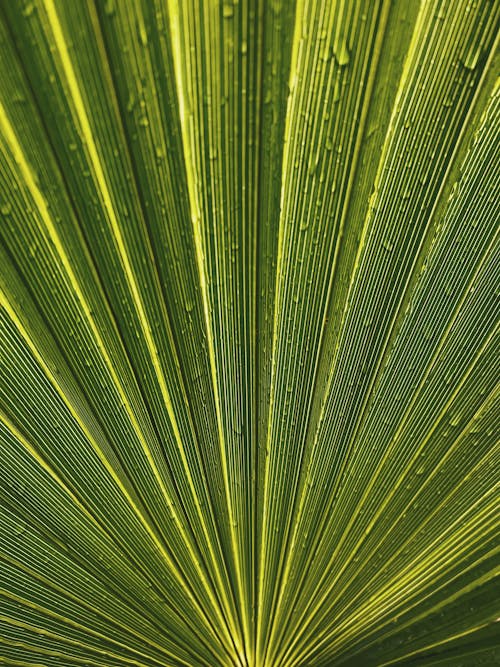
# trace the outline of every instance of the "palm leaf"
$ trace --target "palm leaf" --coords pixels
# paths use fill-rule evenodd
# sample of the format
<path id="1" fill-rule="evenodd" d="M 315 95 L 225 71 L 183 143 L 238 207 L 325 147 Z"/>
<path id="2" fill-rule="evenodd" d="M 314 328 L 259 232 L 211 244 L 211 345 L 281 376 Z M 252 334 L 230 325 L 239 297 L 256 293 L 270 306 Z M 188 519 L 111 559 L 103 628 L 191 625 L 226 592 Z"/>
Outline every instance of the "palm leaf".
<path id="1" fill-rule="evenodd" d="M 496 628 L 499 612 L 497 385 L 498 145 L 500 98 L 497 45 L 500 5 L 488 0 L 365 1 L 273 0 L 6 0 L 0 4 L 0 536 L 0 663 L 13 666 L 230 665 L 261 667 L 422 664 L 477 665 L 500 661 Z"/>

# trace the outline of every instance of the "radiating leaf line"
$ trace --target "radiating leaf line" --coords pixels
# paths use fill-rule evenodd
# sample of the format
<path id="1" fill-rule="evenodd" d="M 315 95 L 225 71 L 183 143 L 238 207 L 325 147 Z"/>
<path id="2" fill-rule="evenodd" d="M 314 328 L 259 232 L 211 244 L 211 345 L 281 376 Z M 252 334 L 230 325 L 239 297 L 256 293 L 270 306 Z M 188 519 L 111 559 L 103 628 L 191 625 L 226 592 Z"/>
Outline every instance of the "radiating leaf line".
<path id="1" fill-rule="evenodd" d="M 138 656 L 157 664 L 162 664 L 161 661 L 141 652 L 135 651 L 120 642 L 93 629 L 72 621 L 69 619 L 37 605 L 26 599 L 6 592 L 0 591 L 0 596 L 4 597 L 11 601 L 23 606 L 23 605 L 40 612 L 48 617 L 59 620 L 73 627 L 81 632 L 86 633 L 91 636 L 99 637 L 127 651 L 137 652 Z M 128 661 L 134 662 L 132 659 Z"/>
<path id="2" fill-rule="evenodd" d="M 490 0 L 428 0 L 420 3 L 356 0 L 167 0 L 20 0 L 0 7 L 0 599 L 0 663 L 8 665 L 186 665 L 257 667 L 322 667 L 397 664 L 492 664 L 498 659 L 498 462 L 498 232 L 497 228 L 499 89 L 497 78 L 500 7 Z"/>
<path id="3" fill-rule="evenodd" d="M 20 167 L 26 182 L 42 216 L 51 240 L 54 244 L 65 268 L 72 285 L 85 312 L 95 338 L 99 345 L 102 354 L 113 377 L 116 386 L 120 392 L 125 405 L 129 406 L 127 397 L 110 359 L 107 354 L 101 337 L 95 326 L 90 309 L 80 288 L 68 260 L 46 207 L 45 202 L 37 187 L 29 166 L 24 157 L 12 127 L 2 106 L 0 106 L 0 125 L 3 133 L 9 142 L 17 163 Z M 181 583 L 184 580 L 156 536 L 147 523 L 143 523 L 169 564 L 170 569 L 175 573 Z M 146 442 L 143 438 L 142 441 L 150 464 L 165 494 L 167 493 Z M 115 480 L 127 496 L 129 502 L 138 514 L 138 510 L 130 497 L 123 487 L 121 482 L 116 478 Z M 129 415 L 140 436 L 140 429 L 129 407 Z M 170 500 L 171 511 L 178 521 L 175 510 Z M 109 473 L 114 475 L 112 467 L 107 466 Z M 200 577 L 203 582 L 204 578 L 200 571 Z M 210 597 L 212 592 L 207 590 Z M 187 594 L 191 597 L 191 593 Z"/>
<path id="4" fill-rule="evenodd" d="M 463 375 L 459 384 L 451 395 L 441 413 L 437 415 L 435 424 L 438 423 L 449 407 L 467 379 L 468 375 L 473 371 L 475 364 L 488 346 L 493 338 L 496 332 L 492 332 L 481 348 L 478 352 L 476 357 Z M 377 467 L 370 481 L 370 485 L 365 489 L 353 513 L 353 517 L 350 524 L 348 524 L 348 529 L 351 527 L 362 506 L 370 492 L 373 485 L 376 483 L 378 475 L 384 463 L 391 453 L 391 448 L 389 447 Z M 383 504 L 379 506 L 377 512 L 365 530 L 369 531 L 378 518 L 399 488 L 401 482 L 401 477 L 399 484 L 395 484 L 385 498 Z M 418 458 L 428 441 L 432 435 L 432 429 L 421 442 L 408 463 L 407 471 Z M 342 545 L 343 541 L 340 538 L 335 551 L 331 554 L 331 563 L 335 560 L 336 556 Z M 402 427 L 400 426 L 391 444 L 397 442 L 397 438 Z M 355 556 L 357 549 L 354 547 L 351 558 Z M 341 568 L 336 576 L 340 577 L 343 571 Z M 344 563 L 343 568 L 347 567 L 350 561 L 349 560 Z M 331 585 L 332 586 L 337 582 L 336 578 Z M 316 603 L 319 608 L 321 601 Z M 343 534 L 347 537 L 347 532 Z M 319 587 L 321 582 L 317 582 Z M 330 593 L 325 593 L 325 597 Z"/>
<path id="5" fill-rule="evenodd" d="M 35 571 L 23 566 L 23 564 L 2 554 L 1 559 L 12 565 L 17 569 L 22 571 L 25 575 L 31 579 L 39 582 L 49 589 L 65 596 L 75 601 L 78 606 L 86 608 L 94 614 L 98 615 L 112 624 L 117 624 L 127 632 L 133 635 L 138 639 L 158 651 L 172 659 L 175 659 L 175 655 L 166 651 L 164 647 L 139 632 L 134 628 L 121 621 L 117 621 L 114 617 L 102 611 L 97 607 L 89 603 L 83 598 L 75 595 L 45 578 L 38 575 Z M 71 623 L 69 618 L 67 622 Z M 0 590 L 0 595 L 3 594 Z"/>
<path id="6" fill-rule="evenodd" d="M 211 232 L 211 214 L 217 210 L 222 222 L 231 228 L 232 208 L 226 205 L 224 197 L 229 196 L 219 190 L 218 181 L 223 182 L 222 162 L 217 159 L 218 150 L 225 141 L 230 149 L 232 139 L 228 130 L 229 122 L 221 129 L 226 131 L 218 135 L 214 133 L 221 121 L 215 104 L 213 117 L 209 108 L 205 120 L 201 106 L 202 95 L 209 95 L 218 101 L 223 94 L 221 84 L 210 76 L 219 56 L 215 49 L 213 59 L 208 60 L 206 73 L 207 79 L 206 89 L 199 84 L 194 73 L 203 65 L 197 60 L 190 60 L 187 50 L 181 48 L 181 35 L 195 29 L 196 16 L 188 4 L 183 12 L 178 12 L 176 6 L 169 4 L 171 19 L 176 26 L 173 30 L 174 52 L 174 61 L 177 60 L 176 73 L 181 114 L 185 114 L 186 121 L 183 125 L 183 137 L 187 168 L 193 170 L 188 178 L 191 206 L 191 216 L 195 230 L 197 258 L 204 308 L 211 372 L 215 398 L 225 493 L 231 538 L 231 549 L 235 563 L 238 597 L 242 611 L 242 623 L 246 652 L 252 651 L 248 617 L 250 588 L 248 565 L 243 576 L 243 563 L 247 558 L 244 531 L 249 530 L 247 521 L 241 521 L 238 504 L 245 501 L 241 491 L 237 491 L 239 503 L 232 498 L 236 495 L 230 477 L 243 486 L 248 475 L 232 467 L 241 463 L 234 460 L 230 443 L 235 438 L 234 433 L 242 434 L 242 428 L 226 406 L 236 401 L 231 382 L 226 385 L 225 374 L 220 372 L 221 361 L 213 342 L 218 339 L 221 347 L 231 346 L 225 330 L 213 315 L 215 302 L 226 289 L 229 303 L 238 297 L 227 270 L 227 254 L 232 251 L 245 254 L 250 252 L 242 236 L 240 252 L 238 241 L 229 239 L 232 247 L 228 248 L 218 226 Z M 202 18 L 209 32 L 213 30 L 216 44 L 226 32 L 217 33 L 217 23 L 212 21 L 219 10 L 214 6 L 213 11 L 208 6 Z M 195 131 L 204 137 L 209 149 L 210 167 L 207 162 L 207 156 L 193 144 Z M 232 351 L 244 358 L 251 324 L 244 332 L 244 344 Z M 220 322 L 227 320 L 228 331 L 232 324 L 229 312 L 222 309 Z M 233 173 L 227 173 L 227 189 L 234 187 Z M 207 178 L 208 194 L 202 193 L 200 186 Z M 241 526 L 242 540 L 238 543 L 235 528 Z M 231 351 L 227 357 L 231 367 L 224 372 L 232 373 Z M 187 56 L 183 63 L 176 56 L 182 52 Z M 252 434 L 244 432 L 244 438 L 251 442 Z M 243 299 L 251 299 L 251 293 L 243 292 Z M 224 82 L 230 76 L 225 69 Z M 206 207 L 206 216 L 200 213 Z M 242 406 L 235 405 L 236 409 L 242 410 Z M 211 211 L 209 200 L 213 198 Z M 214 239 L 208 241 L 209 233 Z M 242 375 L 248 370 L 244 366 Z M 217 87 L 211 88 L 212 81 Z"/>
<path id="7" fill-rule="evenodd" d="M 19 621 L 16 621 L 12 618 L 0 616 L 0 622 L 5 622 L 10 625 L 33 631 L 42 635 L 58 641 L 59 642 L 71 644 L 78 646 L 78 642 L 70 639 L 61 637 L 56 634 L 49 631 L 34 627 L 27 623 L 23 623 Z M 136 665 L 146 665 L 147 663 L 136 662 L 136 660 L 127 658 L 118 654 L 114 654 L 110 651 L 106 651 L 94 648 L 92 650 L 99 654 L 105 655 L 109 655 L 110 657 L 117 658 L 119 662 Z"/>
<path id="8" fill-rule="evenodd" d="M 394 552 L 393 556 L 386 562 L 385 566 L 389 567 L 394 560 L 403 552 L 405 548 L 425 527 L 438 513 L 440 509 L 446 505 L 460 489 L 460 487 L 468 480 L 464 480 L 459 486 L 455 487 L 451 493 L 442 500 L 441 504 L 434 509 L 421 524 L 416 526 L 413 533 L 408 536 L 398 547 Z M 349 604 L 345 605 L 342 610 L 342 615 L 345 616 L 346 612 L 355 602 L 357 597 L 361 596 L 369 587 L 373 587 L 373 582 L 369 582 L 365 584 L 364 588 L 360 589 L 355 597 L 351 599 Z M 495 460 L 495 456 L 490 454 L 479 461 L 471 472 L 471 474 L 475 471 L 485 467 L 486 463 L 490 460 Z M 356 573 L 336 593 L 337 599 L 340 599 L 351 581 L 355 580 Z M 338 622 L 340 623 L 335 627 L 334 636 L 338 636 L 342 637 L 341 631 L 344 624 L 349 624 L 348 620 Z M 400 584 L 402 574 L 399 571 L 392 581 L 396 587 Z M 363 625 L 366 617 L 361 609 L 352 618 L 360 618 Z M 379 594 L 373 597 L 380 605 L 380 599 Z M 440 471 L 436 469 L 432 474 L 437 475 Z M 392 600 L 392 593 L 390 593 L 387 599 Z M 377 544 L 373 548 L 375 553 L 377 548 Z M 402 507 L 403 514 L 407 508 Z M 407 567 L 411 569 L 411 562 Z M 351 615 L 346 618 L 350 619 Z M 436 571 L 433 571 L 434 576 Z"/>
<path id="9" fill-rule="evenodd" d="M 160 385 L 165 403 L 180 450 L 188 477 L 191 483 L 188 466 L 184 453 L 179 431 L 161 368 L 158 361 L 157 354 L 151 335 L 149 325 L 125 246 L 102 168 L 87 117 L 85 108 L 67 49 L 55 7 L 52 0 L 47 0 L 45 6 L 71 93 L 74 100 L 76 110 L 84 138 L 104 202 L 105 207 L 110 219 L 115 238 L 142 325 L 142 330 L 149 350 L 155 373 Z M 155 463 L 146 444 L 146 450 L 151 467 L 165 496 L 169 497 Z M 207 587 L 207 592 L 214 606 L 216 615 L 219 616 L 218 606 L 214 599 L 211 590 Z M 199 570 L 200 580 L 205 581 L 204 574 Z M 171 505 L 174 516 L 176 512 Z"/>
<path id="10" fill-rule="evenodd" d="M 345 187 L 346 189 L 339 213 L 340 223 L 339 221 L 340 229 L 339 227 L 338 237 L 340 241 L 342 231 L 344 216 L 347 209 L 349 198 L 349 193 L 352 186 L 352 180 L 347 182 Z M 328 301 L 334 275 L 335 261 L 339 247 L 338 242 L 330 249 L 332 260 L 330 272 L 331 271 L 327 286 L 325 286 L 326 302 Z M 380 31 L 378 35 L 378 43 L 379 45 L 383 34 L 385 22 L 387 18 L 387 5 L 381 9 L 377 9 L 377 12 L 380 12 L 381 16 L 377 16 L 377 20 L 379 21 L 378 30 Z M 356 157 L 360 141 L 360 135 L 363 129 L 363 125 L 362 122 L 355 139 L 349 136 L 349 146 L 353 141 L 353 155 L 354 167 L 356 162 Z M 280 255 L 278 250 L 277 275 L 277 291 L 275 299 L 275 308 L 281 307 L 280 301 L 281 297 L 279 292 L 280 284 L 280 276 L 282 272 L 279 259 Z M 272 393 L 273 389 L 273 384 L 271 384 L 270 411 L 271 416 L 268 425 L 268 449 L 269 447 L 269 440 L 272 429 L 273 401 Z M 292 91 L 295 85 L 294 81 L 297 75 L 294 71 L 293 59 L 298 57 L 299 48 L 297 45 L 296 49 L 295 56 L 292 55 L 291 78 L 291 82 L 289 86 Z M 285 134 L 285 154 L 283 163 L 285 171 L 288 166 L 287 150 L 290 143 L 287 138 L 287 134 Z M 338 43 L 336 47 L 335 44 L 332 48 L 343 49 L 342 40 L 338 34 L 333 37 Z M 307 160 L 300 160 L 301 164 L 299 168 L 299 178 L 305 178 L 307 177 L 302 175 L 305 169 L 304 165 Z M 319 328 L 318 337 L 318 345 L 320 347 L 324 329 L 324 321 L 323 326 Z M 296 34 L 301 36 L 301 42 L 303 41 L 300 31 L 300 18 L 297 18 L 296 23 Z M 282 334 L 278 335 L 278 331 L 275 326 L 275 342 L 285 338 Z M 366 106 L 361 108 L 360 116 L 362 120 L 365 114 Z M 289 246 L 286 250 L 282 249 L 283 256 L 290 255 Z M 315 377 L 316 371 L 313 372 L 311 383 L 312 388 L 314 388 Z M 266 527 L 267 523 L 265 513 L 262 520 L 263 525 Z M 283 543 L 282 549 L 285 554 L 287 537 Z M 292 109 L 291 101 L 294 97 L 289 97 L 289 103 L 288 110 Z M 370 32 L 369 43 L 374 42 L 373 34 Z M 284 205 L 283 199 L 285 190 L 283 187 L 282 192 L 282 212 Z M 268 485 L 265 477 L 264 482 L 264 490 L 268 489 Z M 304 227 L 304 231 L 308 231 L 306 229 L 309 223 L 301 223 Z M 280 556 L 281 563 L 279 566 L 281 570 L 283 565 L 282 563 L 284 556 Z M 264 499 L 264 512 L 266 512 L 267 503 Z M 323 48 L 324 50 L 328 49 L 328 41 Z M 326 34 L 330 33 L 332 28 L 326 29 Z M 369 82 L 368 87 L 367 98 L 369 99 Z M 266 540 L 264 537 L 262 544 L 266 545 Z M 338 24 L 336 29 L 338 33 L 340 23 Z M 375 40 L 375 52 L 377 49 L 377 43 Z M 307 67 L 307 55 L 304 66 Z M 324 209 L 322 208 L 320 213 L 324 215 Z M 286 224 L 286 218 L 283 218 L 283 224 Z M 286 131 L 290 135 L 290 127 Z M 290 234 L 288 239 L 292 240 L 292 235 Z M 359 105 L 359 98 L 355 103 Z M 290 523 L 292 519 L 288 519 L 288 523 Z M 287 213 L 282 213 L 283 217 Z M 273 359 L 275 356 L 275 351 L 273 354 Z M 297 44 L 297 38 L 294 43 Z M 341 66 L 346 63 L 340 63 Z M 298 103 L 302 103 L 300 99 Z M 320 176 L 320 182 L 322 177 L 324 176 Z M 269 465 L 267 469 L 269 473 Z M 364 105 L 367 105 L 366 100 Z M 313 169 L 314 165 L 310 167 Z M 313 362 L 317 364 L 317 361 Z"/>
<path id="11" fill-rule="evenodd" d="M 412 652 L 394 660 L 391 660 L 382 664 L 381 667 L 385 667 L 389 665 L 404 661 L 408 659 L 426 651 L 450 642 L 456 639 L 473 633 L 487 626 L 487 624 L 483 624 L 478 626 L 471 628 L 459 634 L 449 637 L 439 642 L 434 643 L 427 646 L 417 651 Z"/>
<path id="12" fill-rule="evenodd" d="M 331 642 L 329 649 L 330 653 L 335 644 L 332 640 L 334 638 L 323 633 L 327 636 L 318 636 L 317 638 L 318 642 L 313 651 L 317 651 L 322 644 L 330 640 Z M 364 615 L 363 624 L 363 632 L 367 638 L 369 635 L 369 625 L 367 624 L 368 614 L 370 608 L 366 609 L 365 607 L 362 611 Z M 284 663 L 287 664 L 294 664 L 297 659 L 300 665 L 302 660 L 307 659 L 307 657 L 311 651 L 307 649 L 299 653 L 291 663 Z M 379 618 L 379 611 L 375 615 L 374 623 L 376 621 L 377 625 L 376 626 L 377 632 L 383 625 Z M 393 602 L 397 602 L 397 598 L 394 594 L 394 591 L 389 591 L 388 596 Z M 399 593 L 400 596 L 404 596 L 405 600 L 407 599 L 408 591 L 403 589 Z M 482 543 L 482 533 L 476 536 L 477 543 Z M 498 554 L 499 553 L 498 549 L 491 551 L 489 556 Z M 491 509 L 491 516 L 494 517 L 494 507 L 492 504 Z M 337 640 L 340 644 L 341 638 L 345 640 L 341 633 Z M 422 602 L 422 598 L 418 598 L 418 602 L 412 603 L 415 605 Z M 378 597 L 373 604 L 380 604 Z M 495 523 L 493 518 L 491 527 L 495 528 Z M 412 619 L 408 624 L 413 624 L 416 619 Z M 417 578 L 416 585 L 421 581 Z M 475 561 L 476 566 L 481 561 Z M 449 585 L 449 581 L 445 583 Z M 484 528 L 480 526 L 481 530 Z M 468 547 L 467 543 L 465 543 Z"/>
<path id="13" fill-rule="evenodd" d="M 337 264 L 337 259 L 342 238 L 345 221 L 349 205 L 350 195 L 352 189 L 363 135 L 374 83 L 381 46 L 385 33 L 389 11 L 389 3 L 382 5 L 380 22 L 374 45 L 374 53 L 372 57 L 372 67 L 369 72 L 365 95 L 360 115 L 355 148 L 353 152 L 354 156 L 353 160 L 339 227 L 338 237 L 333 256 L 331 267 L 331 276 L 327 291 L 326 302 L 330 301 Z M 287 554 L 280 581 L 286 581 L 295 544 L 296 533 L 294 529 L 286 549 Z M 295 503 L 298 508 L 292 519 L 298 527 L 299 524 L 304 496 L 304 490 L 308 487 L 304 486 Z M 269 634 L 269 646 L 273 643 L 276 624 L 275 623 L 279 616 L 276 612 Z M 324 314 L 321 328 L 319 348 L 324 344 L 324 333 L 326 326 L 326 317 Z M 318 380 L 318 375 L 316 370 L 312 386 L 314 390 Z M 279 599 L 282 583 L 276 593 Z M 301 472 L 301 478 L 305 473 Z"/>
<path id="14" fill-rule="evenodd" d="M 191 490 L 200 519 L 200 524 L 204 532 L 208 546 L 218 585 L 218 590 L 216 591 L 223 599 L 227 614 L 227 621 L 231 624 L 232 604 L 227 598 L 226 591 L 217 564 L 217 559 L 206 528 L 203 517 L 199 499 L 190 476 L 189 465 L 185 456 L 183 456 L 183 461 L 187 477 L 190 482 Z M 176 358 L 176 365 L 180 368 L 179 360 L 180 359 Z M 130 144 L 129 144 L 129 156 L 131 156 Z M 130 161 L 134 162 L 132 156 Z M 170 328 L 169 327 L 169 334 L 171 335 Z M 164 307 L 168 307 L 166 303 Z M 189 408 L 189 404 L 185 407 Z"/>
<path id="15" fill-rule="evenodd" d="M 430 483 L 436 475 L 440 473 L 441 467 L 445 464 L 447 459 L 453 454 L 455 449 L 461 444 L 461 441 L 465 436 L 470 434 L 471 430 L 476 424 L 483 414 L 487 412 L 491 405 L 495 405 L 498 395 L 495 391 L 492 396 L 487 399 L 481 408 L 464 428 L 448 451 L 441 460 L 439 465 L 431 472 L 412 500 L 414 502 Z M 416 529 L 395 551 L 391 559 L 395 559 L 411 539 L 417 535 L 447 501 L 460 489 L 463 482 L 454 488 L 452 493 L 448 497 L 443 500 L 443 503 L 427 516 L 425 520 Z M 485 463 L 488 459 L 493 457 L 490 454 L 479 461 L 471 471 L 471 473 Z M 337 599 L 341 597 L 343 592 L 350 582 L 349 581 L 337 592 Z M 411 465 L 408 466 L 403 474 L 408 474 Z M 374 552 L 382 541 L 382 540 L 372 548 Z M 408 506 L 402 508 L 403 512 L 408 509 Z M 384 535 L 383 540 L 388 538 Z M 387 561 L 388 566 L 391 560 Z M 358 593 L 361 594 L 362 590 Z"/>
<path id="16" fill-rule="evenodd" d="M 9 420 L 0 412 L 0 419 L 14 435 L 23 445 L 44 469 L 48 472 L 70 497 L 75 504 L 80 507 L 86 516 L 106 535 L 106 531 L 88 511 L 74 494 L 60 478 L 57 474 L 43 459 L 23 436 L 10 420 Z M 52 383 L 59 391 L 62 399 L 67 403 L 67 396 L 58 386 L 57 382 L 47 367 L 35 348 L 32 348 L 41 366 L 44 369 Z M 111 475 L 119 487 L 131 506 L 138 515 L 140 520 L 144 523 L 144 518 L 140 514 L 138 509 L 120 480 L 111 471 Z M 94 446 L 99 454 L 100 449 L 92 436 L 88 431 L 85 426 L 78 418 L 78 414 L 74 412 L 73 406 L 68 404 L 69 409 L 75 416 L 77 421 L 89 440 Z M 158 545 L 158 539 L 147 523 L 145 527 L 154 543 Z M 20 331 L 25 333 L 23 327 L 12 311 L 10 313 L 16 322 L 17 326 Z M 191 588 L 185 588 L 186 593 L 193 601 L 195 608 L 199 604 L 192 597 Z M 109 468 L 109 464 L 101 452 L 101 459 Z M 32 341 L 27 337 L 28 344 L 32 345 Z M 5 307 L 7 303 L 1 304 Z"/>
<path id="17" fill-rule="evenodd" d="M 103 528 L 81 503 L 80 501 L 59 477 L 55 471 L 50 467 L 23 436 L 15 426 L 0 412 L 0 420 L 9 430 L 14 436 L 29 452 L 41 467 L 51 475 L 57 483 L 71 499 L 74 504 L 77 505 L 98 529 L 106 534 Z"/>

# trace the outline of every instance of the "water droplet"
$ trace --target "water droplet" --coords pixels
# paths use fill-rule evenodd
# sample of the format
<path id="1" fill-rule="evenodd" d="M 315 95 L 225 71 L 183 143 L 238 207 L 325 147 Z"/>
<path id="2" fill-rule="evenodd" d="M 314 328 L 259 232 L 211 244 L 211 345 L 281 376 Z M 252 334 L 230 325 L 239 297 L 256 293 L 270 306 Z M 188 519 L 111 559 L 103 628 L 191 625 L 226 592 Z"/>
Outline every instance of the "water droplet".
<path id="1" fill-rule="evenodd" d="M 143 116 L 139 118 L 138 123 L 141 127 L 147 127 L 149 126 L 149 122 L 147 117 L 145 116 Z"/>
<path id="2" fill-rule="evenodd" d="M 138 22 L 138 30 L 139 40 L 142 46 L 147 46 L 148 42 L 148 37 L 146 29 L 143 23 L 142 22 Z"/>
<path id="3" fill-rule="evenodd" d="M 12 99 L 12 103 L 15 104 L 23 104 L 27 103 L 27 99 L 25 95 L 21 92 L 17 92 L 13 95 Z"/>
<path id="4" fill-rule="evenodd" d="M 341 67 L 346 66 L 349 62 L 350 58 L 346 40 L 345 38 L 340 38 L 334 46 L 334 54 L 338 64 Z"/>
<path id="5" fill-rule="evenodd" d="M 35 9 L 35 5 L 33 2 L 29 2 L 25 7 L 22 12 L 22 13 L 25 18 L 29 18 L 33 13 Z"/>
<path id="6" fill-rule="evenodd" d="M 471 71 L 475 69 L 478 64 L 480 57 L 481 53 L 481 49 L 479 45 L 476 46 L 472 45 L 471 46 L 465 55 L 462 57 L 461 62 L 465 68 Z"/>
<path id="7" fill-rule="evenodd" d="M 324 45 L 321 50 L 319 57 L 321 61 L 326 62 L 330 61 L 331 55 L 331 50 L 329 46 L 328 45 Z"/>
<path id="8" fill-rule="evenodd" d="M 104 5 L 104 11 L 106 15 L 110 17 L 114 15 L 116 9 L 114 0 L 106 0 L 105 4 Z"/>
<path id="9" fill-rule="evenodd" d="M 14 527 L 14 532 L 16 535 L 20 535 L 24 533 L 26 530 L 26 525 L 23 521 L 19 520 L 18 521 Z"/>
<path id="10" fill-rule="evenodd" d="M 0 211 L 3 216 L 7 216 L 11 214 L 12 208 L 11 204 L 8 202 L 6 202 L 0 207 Z"/>
<path id="11" fill-rule="evenodd" d="M 306 221 L 301 222 L 299 228 L 300 231 L 305 231 L 308 229 L 309 225 L 309 221 L 306 220 Z"/>
<path id="12" fill-rule="evenodd" d="M 383 242 L 383 247 L 386 251 L 391 252 L 393 248 L 393 243 L 386 239 Z"/>
<path id="13" fill-rule="evenodd" d="M 458 192 L 458 182 L 454 182 L 453 186 L 452 186 L 448 200 L 448 201 L 452 201 L 456 196 Z"/>
<path id="14" fill-rule="evenodd" d="M 135 105 L 135 98 L 133 94 L 131 93 L 130 92 L 127 103 L 127 107 L 126 107 L 128 112 L 131 113 Z"/>
<path id="15" fill-rule="evenodd" d="M 187 312 L 191 312 L 193 310 L 194 306 L 193 302 L 189 300 L 190 301 L 186 301 L 185 306 L 185 308 Z"/>
<path id="16" fill-rule="evenodd" d="M 333 102 L 335 103 L 339 101 L 340 100 L 341 92 L 340 85 L 338 79 L 335 82 L 334 89 Z"/>
<path id="17" fill-rule="evenodd" d="M 316 172 L 318 166 L 319 160 L 319 153 L 313 160 L 312 158 L 310 164 L 309 162 L 308 172 L 311 176 L 312 175 Z"/>
<path id="18" fill-rule="evenodd" d="M 234 13 L 234 9 L 232 5 L 233 4 L 225 4 L 224 3 L 222 13 L 223 11 L 223 16 L 225 19 L 229 19 L 233 17 Z"/>
<path id="19" fill-rule="evenodd" d="M 241 52 L 244 56 L 247 52 L 247 48 L 248 48 L 246 39 L 245 41 L 244 39 L 241 44 Z"/>

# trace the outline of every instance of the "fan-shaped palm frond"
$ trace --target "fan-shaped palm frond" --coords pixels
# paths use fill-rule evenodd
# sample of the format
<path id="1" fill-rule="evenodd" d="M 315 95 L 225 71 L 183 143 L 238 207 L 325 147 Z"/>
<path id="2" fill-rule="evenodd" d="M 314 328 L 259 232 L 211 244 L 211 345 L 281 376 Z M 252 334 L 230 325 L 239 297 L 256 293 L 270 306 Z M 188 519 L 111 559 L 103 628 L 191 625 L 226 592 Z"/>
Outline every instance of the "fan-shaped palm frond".
<path id="1" fill-rule="evenodd" d="M 1 0 L 0 19 L 0 664 L 12 666 L 163 666 L 317 667 L 412 664 L 491 665 L 499 661 L 498 435 L 498 215 L 500 94 L 497 50 L 500 4 L 487 0 Z"/>

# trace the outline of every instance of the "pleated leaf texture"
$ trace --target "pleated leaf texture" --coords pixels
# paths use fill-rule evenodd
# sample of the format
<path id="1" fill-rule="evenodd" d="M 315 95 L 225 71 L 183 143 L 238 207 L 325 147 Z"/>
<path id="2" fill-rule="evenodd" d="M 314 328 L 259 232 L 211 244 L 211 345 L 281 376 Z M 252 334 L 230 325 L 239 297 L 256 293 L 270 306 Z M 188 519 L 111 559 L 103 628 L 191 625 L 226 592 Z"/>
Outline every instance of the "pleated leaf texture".
<path id="1" fill-rule="evenodd" d="M 0 0 L 0 664 L 12 667 L 231 667 L 310 667 L 408 665 L 500 665 L 498 311 L 500 251 L 498 239 L 500 79 L 498 43 L 500 3 L 490 0 Z"/>

